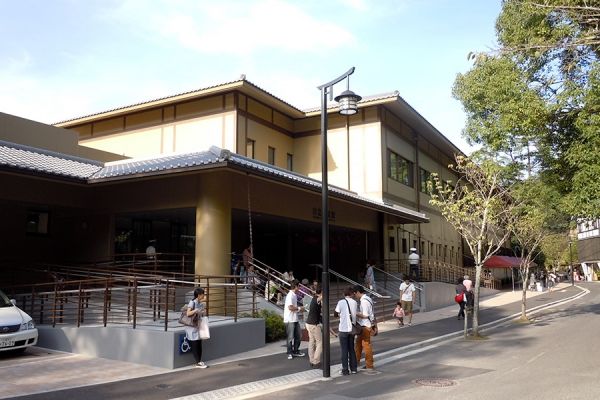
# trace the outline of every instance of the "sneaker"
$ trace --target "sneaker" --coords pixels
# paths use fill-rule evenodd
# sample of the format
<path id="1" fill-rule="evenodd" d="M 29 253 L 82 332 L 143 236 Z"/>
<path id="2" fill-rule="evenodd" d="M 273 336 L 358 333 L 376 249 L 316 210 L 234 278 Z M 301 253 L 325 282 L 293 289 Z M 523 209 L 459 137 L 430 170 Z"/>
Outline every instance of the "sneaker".
<path id="1" fill-rule="evenodd" d="M 356 374 L 359 372 L 355 370 L 354 370 L 350 372 L 352 373 L 350 374 Z"/>
<path id="2" fill-rule="evenodd" d="M 350 375 L 350 372 L 349 371 L 339 370 L 339 375 L 344 375 L 342 376 Z"/>
<path id="3" fill-rule="evenodd" d="M 408 323 L 408 326 L 411 326 L 412 324 L 413 323 Z"/>
<path id="4" fill-rule="evenodd" d="M 207 366 L 204 362 L 198 362 L 196 365 L 197 368 L 199 368 L 203 369 L 208 368 L 208 364 Z"/>
<path id="5" fill-rule="evenodd" d="M 298 357 L 304 357 L 306 354 L 302 352 L 298 351 L 298 352 L 293 353 L 293 356 Z"/>
<path id="6" fill-rule="evenodd" d="M 288 354 L 287 357 L 288 360 L 291 360 L 293 358 L 292 354 Z"/>

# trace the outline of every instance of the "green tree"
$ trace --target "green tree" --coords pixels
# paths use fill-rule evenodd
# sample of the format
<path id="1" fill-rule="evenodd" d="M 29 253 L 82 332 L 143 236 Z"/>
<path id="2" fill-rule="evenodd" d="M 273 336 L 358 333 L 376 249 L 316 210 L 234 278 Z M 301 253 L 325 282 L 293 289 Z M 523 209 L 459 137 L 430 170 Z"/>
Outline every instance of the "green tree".
<path id="1" fill-rule="evenodd" d="M 512 210 L 513 215 L 510 221 L 511 240 L 518 256 L 521 257 L 519 272 L 522 281 L 521 320 L 527 320 L 526 310 L 527 296 L 527 290 L 529 285 L 530 267 L 542 252 L 542 244 L 544 240 L 552 231 L 565 230 L 568 226 L 568 220 L 557 208 L 560 196 L 552 187 L 546 185 L 540 180 L 536 178 L 530 178 L 514 185 L 511 192 L 514 203 Z"/>
<path id="2" fill-rule="evenodd" d="M 577 217 L 600 218 L 600 180 L 596 179 L 600 170 L 600 100 L 600 5 L 597 1 L 581 0 L 504 0 L 496 25 L 498 48 L 492 51 L 471 54 L 475 66 L 467 73 L 458 75 L 453 90 L 454 96 L 462 102 L 468 118 L 464 134 L 472 143 L 481 145 L 481 153 L 513 168 L 515 179 L 535 174 L 564 195 L 560 203 L 563 209 Z"/>
<path id="3" fill-rule="evenodd" d="M 506 242 L 510 231 L 504 227 L 510 226 L 511 210 L 511 203 L 508 189 L 505 185 L 504 170 L 492 162 L 485 162 L 480 165 L 475 164 L 472 160 L 461 156 L 457 156 L 455 165 L 448 166 L 460 177 L 457 183 L 444 181 L 436 174 L 432 174 L 432 181 L 428 182 L 429 191 L 431 195 L 430 203 L 440 209 L 441 213 L 463 238 L 474 258 L 476 271 L 474 286 L 473 336 L 479 336 L 479 302 L 482 267 L 485 261 L 497 252 Z"/>

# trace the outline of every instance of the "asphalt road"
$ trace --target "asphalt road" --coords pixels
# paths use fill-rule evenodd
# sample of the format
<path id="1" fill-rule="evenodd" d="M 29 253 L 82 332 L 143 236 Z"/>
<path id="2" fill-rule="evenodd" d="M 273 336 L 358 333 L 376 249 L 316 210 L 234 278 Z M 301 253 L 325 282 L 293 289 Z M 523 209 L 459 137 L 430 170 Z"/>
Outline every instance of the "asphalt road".
<path id="1" fill-rule="evenodd" d="M 581 284 L 590 290 L 590 294 L 572 302 L 545 310 L 535 315 L 531 324 L 514 323 L 486 332 L 488 339 L 477 341 L 460 339 L 439 344 L 433 349 L 391 362 L 379 367 L 376 375 L 360 374 L 327 382 L 318 382 L 277 393 L 278 398 L 291 399 L 365 399 L 382 400 L 403 398 L 413 400 L 465 400 L 474 399 L 497 400 L 516 399 L 554 400 L 583 400 L 600 398 L 600 341 L 598 335 L 600 331 L 600 284 Z M 260 399 L 272 399 L 272 394 L 255 398 Z"/>
<path id="2" fill-rule="evenodd" d="M 525 378 L 538 382 L 540 376 L 548 376 L 547 367 L 556 366 L 565 373 L 573 368 L 562 369 L 562 365 L 572 363 L 565 357 L 598 355 L 586 351 L 584 344 L 589 342 L 594 333 L 585 329 L 577 330 L 582 336 L 569 339 L 575 323 L 597 330 L 599 322 L 592 318 L 598 310 L 594 305 L 599 296 L 600 286 L 590 284 L 592 294 L 566 306 L 573 311 L 552 311 L 539 317 L 537 322 L 529 326 L 514 325 L 494 331 L 488 340 L 477 342 L 459 340 L 411 358 L 376 366 L 378 372 L 374 375 L 361 374 L 308 385 L 276 394 L 277 397 L 290 398 L 372 398 L 397 398 L 398 394 L 410 390 L 411 400 L 417 398 L 435 399 L 438 394 L 446 398 L 480 398 L 485 395 L 490 400 L 487 389 L 499 382 L 505 382 L 494 389 L 502 393 L 517 383 L 513 398 L 522 399 L 524 393 L 535 393 Z M 193 369 L 111 383 L 18 397 L 18 399 L 86 399 L 169 399 L 284 375 L 306 371 L 308 366 L 307 358 L 287 360 L 283 347 L 281 354 L 219 365 L 205 370 Z M 408 328 L 381 333 L 373 343 L 376 353 L 395 350 L 407 345 L 461 330 L 462 322 L 453 317 L 417 325 Z M 520 311 L 520 302 L 486 310 L 480 316 L 480 324 L 497 320 Z M 580 290 L 570 287 L 558 293 L 543 294 L 529 300 L 530 307 L 568 297 Z M 415 385 L 416 378 L 446 378 L 453 386 L 445 388 Z M 552 384 L 542 383 L 543 388 L 561 386 L 567 375 L 555 377 Z M 331 356 L 332 363 L 339 363 L 339 349 L 334 345 Z M 537 371 L 530 375 L 518 370 L 526 365 Z M 568 346 L 570 350 L 564 357 L 555 358 Z M 545 336 L 552 337 L 552 343 L 544 343 Z M 560 399 L 589 397 L 570 397 L 563 395 Z M 572 339 L 579 345 L 571 348 Z M 594 375 L 594 369 L 585 369 Z M 550 395 L 547 399 L 558 398 Z M 515 366 L 508 365 L 511 360 Z"/>

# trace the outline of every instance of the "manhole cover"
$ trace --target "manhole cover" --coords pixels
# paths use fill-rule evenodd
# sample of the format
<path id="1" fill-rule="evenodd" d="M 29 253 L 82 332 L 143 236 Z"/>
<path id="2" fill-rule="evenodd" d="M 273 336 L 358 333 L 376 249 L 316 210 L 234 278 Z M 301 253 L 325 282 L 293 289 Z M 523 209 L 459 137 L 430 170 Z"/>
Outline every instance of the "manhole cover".
<path id="1" fill-rule="evenodd" d="M 456 381 L 450 380 L 451 379 L 439 378 L 420 378 L 422 379 L 418 379 L 414 380 L 414 384 L 415 383 L 422 386 L 435 387 L 447 387 L 456 385 Z"/>

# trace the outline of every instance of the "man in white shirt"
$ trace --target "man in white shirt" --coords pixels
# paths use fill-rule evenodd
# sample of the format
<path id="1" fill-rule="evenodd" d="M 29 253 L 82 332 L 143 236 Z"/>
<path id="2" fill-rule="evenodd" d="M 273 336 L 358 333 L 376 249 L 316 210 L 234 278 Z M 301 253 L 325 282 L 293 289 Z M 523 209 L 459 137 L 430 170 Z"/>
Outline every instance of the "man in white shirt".
<path id="1" fill-rule="evenodd" d="M 298 319 L 298 311 L 303 312 L 304 307 L 298 307 L 297 303 L 298 281 L 295 280 L 291 282 L 291 287 L 288 293 L 287 293 L 284 305 L 284 311 L 283 318 L 286 329 L 287 339 L 287 358 L 291 360 L 294 357 L 301 357 L 305 356 L 305 353 L 299 351 L 301 340 L 301 331 Z"/>
<path id="2" fill-rule="evenodd" d="M 354 347 L 354 336 L 352 333 L 352 323 L 356 321 L 357 304 L 354 298 L 354 289 L 351 286 L 344 291 L 344 298 L 337 303 L 334 314 L 336 317 L 339 316 L 339 321 L 338 336 L 340 341 L 342 370 L 340 372 L 341 375 L 357 374 L 357 364 L 356 355 Z"/>
<path id="3" fill-rule="evenodd" d="M 418 254 L 417 253 L 417 249 L 413 247 L 414 248 L 410 248 L 410 252 L 411 252 L 408 257 L 408 261 L 410 269 L 410 275 L 414 278 L 412 279 L 418 280 L 419 278 L 419 266 L 420 258 Z"/>
<path id="4" fill-rule="evenodd" d="M 358 285 L 354 287 L 355 291 L 355 298 L 358 302 L 359 310 L 356 315 L 357 315 L 358 324 L 362 326 L 361 334 L 357 336 L 355 346 L 355 348 L 357 363 L 360 363 L 363 349 L 365 353 L 365 369 L 369 370 L 373 370 L 374 366 L 373 357 L 373 353 L 371 343 L 371 332 L 375 319 L 372 300 L 366 294 L 364 287 Z"/>
<path id="5" fill-rule="evenodd" d="M 408 277 L 405 277 L 404 282 L 400 285 L 399 290 L 400 292 L 401 306 L 405 313 L 405 315 L 409 317 L 408 326 L 411 326 L 412 319 L 413 313 L 413 304 L 414 294 L 416 289 L 413 283 L 411 283 Z"/>

